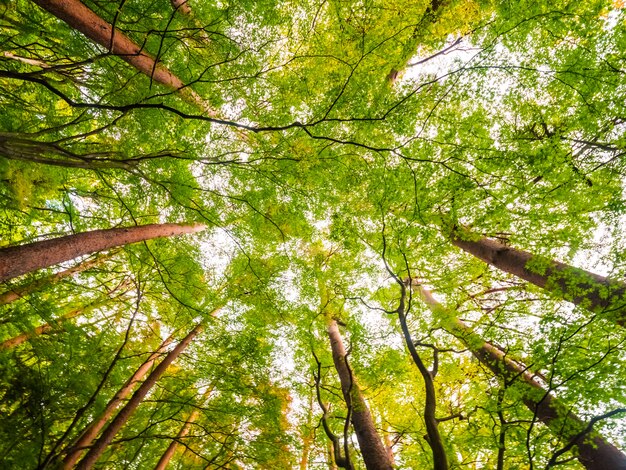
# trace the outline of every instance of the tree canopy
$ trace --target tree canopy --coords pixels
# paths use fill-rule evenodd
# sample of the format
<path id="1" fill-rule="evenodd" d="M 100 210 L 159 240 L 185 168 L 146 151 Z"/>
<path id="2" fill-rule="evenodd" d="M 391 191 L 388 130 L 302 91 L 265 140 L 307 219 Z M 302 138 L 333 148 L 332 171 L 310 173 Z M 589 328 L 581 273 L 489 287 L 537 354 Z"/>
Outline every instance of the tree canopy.
<path id="1" fill-rule="evenodd" d="M 252 469 L 480 469 L 626 469 L 626 196 L 626 10 L 622 0 L 552 1 L 450 0 L 172 1 L 8 0 L 0 9 L 0 468 L 23 469 L 91 468 Z"/>

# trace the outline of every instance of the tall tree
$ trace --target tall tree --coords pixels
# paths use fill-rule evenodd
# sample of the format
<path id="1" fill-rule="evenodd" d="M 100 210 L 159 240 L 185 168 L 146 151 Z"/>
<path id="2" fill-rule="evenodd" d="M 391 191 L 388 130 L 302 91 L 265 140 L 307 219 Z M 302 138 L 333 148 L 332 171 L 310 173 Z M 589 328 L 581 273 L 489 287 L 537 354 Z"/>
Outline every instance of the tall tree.
<path id="1" fill-rule="evenodd" d="M 35 0 L 35 3 L 94 41 L 98 44 L 128 63 L 153 80 L 181 94 L 193 103 L 203 108 L 202 99 L 179 78 L 166 67 L 144 50 L 144 47 L 134 42 L 125 34 L 98 16 L 79 0 Z"/>
<path id="2" fill-rule="evenodd" d="M 545 424 L 566 441 L 565 450 L 573 449 L 578 459 L 587 470 L 626 469 L 626 455 L 597 433 L 592 430 L 593 422 L 587 424 L 562 404 L 550 390 L 546 390 L 539 377 L 531 372 L 524 364 L 509 357 L 505 352 L 484 340 L 462 321 L 455 317 L 436 301 L 430 292 L 420 284 L 416 286 L 421 297 L 446 328 L 466 344 L 474 356 L 497 376 L 506 382 L 520 384 L 521 399 L 538 420 Z"/>
<path id="3" fill-rule="evenodd" d="M 210 394 L 212 390 L 210 387 L 202 394 L 200 401 L 189 415 L 180 429 L 159 460 L 154 470 L 165 470 L 175 453 L 177 448 L 180 444 L 182 439 L 189 433 L 194 423 L 198 418 L 201 412 L 201 408 L 204 403 L 204 401 Z"/>
<path id="4" fill-rule="evenodd" d="M 436 414 L 437 400 L 434 382 L 437 371 L 436 356 L 432 370 L 428 370 L 417 350 L 408 327 L 406 318 L 407 310 L 407 288 L 405 283 L 396 278 L 401 290 L 401 297 L 397 312 L 406 346 L 424 381 L 426 398 L 425 400 L 424 417 L 428 437 L 427 441 L 432 450 L 434 466 L 434 470 L 446 470 L 449 468 L 448 459 L 438 427 L 439 423 Z"/>
<path id="5" fill-rule="evenodd" d="M 591 272 L 556 261 L 533 255 L 526 251 L 514 248 L 496 240 L 477 236 L 464 230 L 455 230 L 451 237 L 453 243 L 458 247 L 497 268 L 521 278 L 553 293 L 564 299 L 597 313 L 621 326 L 626 326 L 626 284 Z"/>
<path id="6" fill-rule="evenodd" d="M 193 340 L 203 329 L 203 324 L 199 323 L 173 348 L 150 374 L 137 390 L 133 394 L 131 398 L 104 430 L 101 436 L 96 440 L 82 460 L 77 464 L 76 468 L 83 470 L 92 468 L 102 453 L 110 443 L 118 432 L 141 403 L 146 395 L 168 368 L 189 345 Z"/>
<path id="7" fill-rule="evenodd" d="M 98 256 L 84 261 L 72 267 L 20 286 L 16 286 L 5 292 L 0 295 L 0 305 L 8 304 L 35 292 L 49 285 L 51 285 L 65 278 L 70 277 L 99 265 L 108 257 L 105 256 Z"/>
<path id="8" fill-rule="evenodd" d="M 68 469 L 73 468 L 76 463 L 85 449 L 89 448 L 99 433 L 115 412 L 136 386 L 145 376 L 153 366 L 155 362 L 165 351 L 174 338 L 171 334 L 167 339 L 163 341 L 157 350 L 150 354 L 147 358 L 109 401 L 104 409 L 80 434 L 70 447 L 64 451 L 65 455 L 62 465 L 63 468 Z"/>
<path id="9" fill-rule="evenodd" d="M 0 249 L 0 281 L 4 281 L 36 270 L 52 266 L 65 261 L 71 260 L 83 255 L 115 247 L 156 238 L 166 237 L 197 232 L 204 229 L 205 225 L 197 224 L 193 225 L 175 224 L 150 224 L 141 226 L 123 228 L 101 229 L 33 243 Z"/>
<path id="10" fill-rule="evenodd" d="M 336 320 L 330 319 L 327 324 L 327 332 L 330 342 L 334 364 L 340 379 L 342 392 L 348 408 L 357 438 L 360 450 L 367 469 L 372 470 L 391 469 L 392 465 L 386 450 L 376 429 L 369 409 L 351 369 L 347 361 L 347 354 L 340 334 L 338 325 Z"/>

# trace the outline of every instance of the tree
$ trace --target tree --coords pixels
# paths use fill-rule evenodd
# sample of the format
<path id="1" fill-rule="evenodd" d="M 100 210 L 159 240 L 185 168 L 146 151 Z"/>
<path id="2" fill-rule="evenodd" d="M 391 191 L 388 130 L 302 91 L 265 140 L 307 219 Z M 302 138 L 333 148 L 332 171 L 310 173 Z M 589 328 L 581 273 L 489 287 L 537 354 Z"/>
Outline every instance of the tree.
<path id="1" fill-rule="evenodd" d="M 169 352 L 135 392 L 131 398 L 111 422 L 104 430 L 101 436 L 96 440 L 82 460 L 77 464 L 77 468 L 84 469 L 92 468 L 104 450 L 139 405 L 149 391 L 172 363 L 185 349 L 203 328 L 203 324 L 198 324 Z"/>
<path id="2" fill-rule="evenodd" d="M 39 269 L 52 266 L 78 257 L 87 254 L 127 244 L 155 238 L 191 233 L 204 229 L 204 225 L 160 224 L 151 224 L 142 226 L 126 228 L 117 228 L 93 231 L 13 247 L 3 248 L 0 252 L 0 280 L 4 281 L 30 272 Z"/>
<path id="3" fill-rule="evenodd" d="M 525 251 L 513 248 L 497 241 L 481 237 L 476 241 L 472 234 L 460 232 L 452 235 L 452 240 L 455 245 L 473 255 L 495 267 L 517 276 L 587 309 L 601 314 L 623 327 L 626 319 L 624 311 L 624 296 L 626 292 L 626 285 L 622 282 L 604 277 L 585 270 L 576 268 L 557 261 L 543 259 Z"/>
<path id="4" fill-rule="evenodd" d="M 417 286 L 420 295 L 437 316 L 442 316 L 448 330 L 463 341 L 470 349 L 473 355 L 496 375 L 510 384 L 521 378 L 522 384 L 521 398 L 535 417 L 560 434 L 566 439 L 565 449 L 576 449 L 577 457 L 586 469 L 626 468 L 626 455 L 599 435 L 592 432 L 593 420 L 588 426 L 559 401 L 549 390 L 545 390 L 539 377 L 529 371 L 527 366 L 507 356 L 505 352 L 482 339 L 458 318 L 451 317 L 445 310 L 423 286 Z M 552 457 L 551 463 L 556 463 L 556 458 Z"/>
<path id="5" fill-rule="evenodd" d="M 375 428 L 371 414 L 358 385 L 347 362 L 347 355 L 341 338 L 336 320 L 329 320 L 327 329 L 332 351 L 333 361 L 340 379 L 342 392 L 348 408 L 348 412 L 355 431 L 366 468 L 371 469 L 391 469 L 392 467 L 389 457 Z"/>
<path id="6" fill-rule="evenodd" d="M 98 256 L 82 262 L 70 268 L 20 286 L 14 287 L 0 295 L 0 305 L 9 304 L 34 292 L 43 288 L 48 285 L 55 283 L 67 277 L 70 277 L 96 266 L 106 259 L 106 256 Z"/>
<path id="7" fill-rule="evenodd" d="M 148 357 L 107 404 L 105 408 L 100 415 L 89 424 L 80 434 L 79 438 L 65 452 L 63 463 L 64 468 L 72 468 L 79 459 L 83 450 L 89 447 L 110 418 L 132 391 L 136 384 L 141 381 L 152 367 L 156 361 L 165 351 L 174 338 L 171 334 L 159 347 L 156 351 L 148 356 Z"/>
<path id="8" fill-rule="evenodd" d="M 271 2 L 12 0 L 0 13 L 0 228 L 0 344 L 22 343 L 0 351 L 0 468 L 51 470 L 57 466 L 109 468 L 233 468 L 401 468 L 414 469 L 623 467 L 626 411 L 623 312 L 626 115 L 625 59 L 626 11 L 620 0 L 563 1 L 428 0 Z M 172 350 L 163 341 L 200 323 L 207 327 L 165 368 L 158 365 Z M 405 279 L 427 279 L 444 306 L 428 308 Z M 210 226 L 202 235 L 174 237 L 200 228 L 180 221 Z M 108 303 L 80 315 L 69 314 L 102 299 Z M 128 292 L 112 300 L 118 286 Z"/>

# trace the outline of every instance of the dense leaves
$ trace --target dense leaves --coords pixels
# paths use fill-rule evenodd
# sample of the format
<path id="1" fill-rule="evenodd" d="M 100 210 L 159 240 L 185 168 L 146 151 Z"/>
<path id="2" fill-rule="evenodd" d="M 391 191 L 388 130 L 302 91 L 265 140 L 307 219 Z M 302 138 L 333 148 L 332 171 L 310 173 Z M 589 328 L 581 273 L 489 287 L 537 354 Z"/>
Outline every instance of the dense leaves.
<path id="1" fill-rule="evenodd" d="M 5 282 L 1 291 L 23 293 L 0 309 L 0 343 L 27 334 L 18 346 L 0 347 L 0 461 L 3 468 L 57 468 L 81 434 L 147 358 L 169 337 L 175 345 L 200 321 L 206 327 L 159 380 L 98 460 L 97 468 L 154 468 L 173 441 L 178 443 L 169 468 L 334 468 L 333 447 L 323 427 L 329 426 L 354 468 L 365 468 L 333 362 L 326 327 L 332 319 L 340 324 L 350 368 L 366 400 L 379 435 L 398 468 L 426 469 L 435 466 L 424 420 L 426 394 L 424 378 L 407 350 L 398 312 L 403 311 L 417 354 L 432 378 L 439 432 L 450 468 L 584 468 L 567 431 L 550 430 L 529 408 L 521 379 L 495 375 L 449 327 L 459 317 L 477 335 L 524 367 L 568 410 L 615 446 L 626 451 L 625 335 L 608 315 L 578 306 L 464 253 L 452 243 L 451 234 L 460 227 L 537 255 L 529 269 L 542 273 L 553 259 L 622 281 L 626 270 L 624 223 L 626 18 L 622 1 L 442 1 L 180 2 L 136 0 L 83 3 L 150 57 L 186 85 L 175 90 L 54 16 L 44 1 L 11 0 L 0 8 L 0 248 L 98 229 L 169 222 L 204 223 L 207 229 L 194 235 L 148 241 L 73 260 Z M 410 284 L 427 284 L 444 307 L 437 313 L 427 307 Z M 77 266 L 70 276 L 54 275 Z"/>

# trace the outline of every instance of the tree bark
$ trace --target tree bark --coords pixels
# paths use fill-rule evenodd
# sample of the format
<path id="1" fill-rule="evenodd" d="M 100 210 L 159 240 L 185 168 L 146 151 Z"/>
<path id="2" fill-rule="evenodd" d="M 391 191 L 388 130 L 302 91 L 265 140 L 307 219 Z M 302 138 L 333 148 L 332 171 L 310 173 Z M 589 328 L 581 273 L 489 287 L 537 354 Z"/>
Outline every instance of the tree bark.
<path id="1" fill-rule="evenodd" d="M 99 256 L 82 262 L 73 267 L 45 277 L 33 281 L 23 286 L 17 286 L 1 294 L 0 295 L 0 305 L 6 305 L 37 291 L 48 285 L 52 285 L 61 280 L 87 270 L 100 264 L 108 257 L 106 256 Z"/>
<path id="2" fill-rule="evenodd" d="M 79 0 L 33 0 L 36 4 L 83 34 L 122 59 L 153 80 L 173 90 L 180 92 L 185 99 L 193 104 L 198 106 L 215 118 L 215 114 L 196 93 L 185 85 L 183 81 L 174 74 L 166 67 L 160 64 L 140 46 L 118 29 L 113 29 L 112 25 L 107 22 L 87 7 Z"/>
<path id="3" fill-rule="evenodd" d="M 392 466 L 395 466 L 395 457 L 393 451 L 393 443 L 390 437 L 390 432 L 388 429 L 387 431 L 383 433 L 383 440 L 389 459 L 390 462 Z"/>
<path id="4" fill-rule="evenodd" d="M 187 225 L 169 223 L 171 224 L 153 224 L 124 228 L 103 229 L 90 231 L 49 240 L 41 241 L 28 244 L 0 249 L 0 282 L 40 269 L 52 266 L 62 262 L 70 260 L 80 256 L 115 247 L 146 240 L 151 239 L 197 232 L 206 227 L 200 224 Z"/>
<path id="5" fill-rule="evenodd" d="M 339 376 L 343 395 L 346 402 L 351 409 L 351 418 L 365 465 L 368 470 L 387 470 L 393 468 L 381 439 L 376 430 L 370 412 L 346 360 L 346 353 L 336 320 L 329 320 L 327 327 L 327 332 L 330 340 L 334 364 Z"/>
<path id="6" fill-rule="evenodd" d="M 484 237 L 476 238 L 473 234 L 458 228 L 452 235 L 451 239 L 453 244 L 496 268 L 514 275 L 556 294 L 566 300 L 581 306 L 593 312 L 602 314 L 608 319 L 622 326 L 626 326 L 626 284 L 599 275 L 594 273 L 553 260 L 546 260 L 525 251 L 507 246 L 498 241 Z M 542 269 L 532 269 L 534 265 Z"/>
<path id="7" fill-rule="evenodd" d="M 118 432 L 131 416 L 150 390 L 171 364 L 186 348 L 197 335 L 202 331 L 203 327 L 201 322 L 165 357 L 136 391 L 127 403 L 119 412 L 96 441 L 87 454 L 78 464 L 76 470 L 86 470 L 91 469 Z"/>
<path id="8" fill-rule="evenodd" d="M 505 381 L 518 384 L 524 404 L 533 412 L 537 419 L 545 424 L 556 434 L 576 446 L 571 450 L 586 470 L 626 470 L 626 455 L 596 432 L 583 433 L 587 426 L 580 418 L 573 413 L 552 394 L 547 392 L 534 374 L 523 364 L 512 359 L 504 352 L 483 339 L 461 320 L 448 313 L 443 306 L 436 301 L 427 289 L 419 286 L 420 295 L 436 316 L 444 319 L 444 328 L 465 343 L 475 357 L 498 377 Z"/>
<path id="9" fill-rule="evenodd" d="M 100 431 L 125 399 L 129 396 L 136 384 L 141 381 L 151 368 L 157 359 L 163 354 L 167 347 L 173 341 L 173 336 L 169 336 L 166 340 L 162 342 L 157 351 L 153 352 L 125 383 L 107 404 L 103 412 L 85 428 L 77 439 L 66 452 L 66 456 L 63 461 L 61 469 L 67 470 L 72 469 L 85 449 L 90 446 Z"/>

